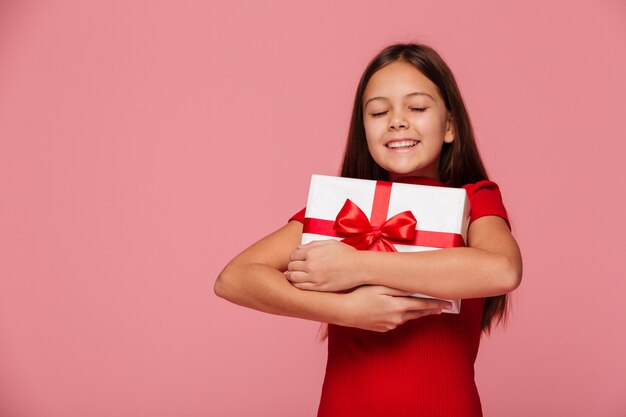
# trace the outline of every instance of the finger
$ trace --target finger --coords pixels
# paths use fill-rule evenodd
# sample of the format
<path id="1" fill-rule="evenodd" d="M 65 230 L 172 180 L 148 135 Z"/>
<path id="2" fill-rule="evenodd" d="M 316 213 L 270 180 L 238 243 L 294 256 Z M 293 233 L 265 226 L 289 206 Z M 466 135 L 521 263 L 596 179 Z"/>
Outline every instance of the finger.
<path id="1" fill-rule="evenodd" d="M 427 299 L 412 297 L 405 297 L 403 302 L 407 311 L 412 310 L 440 309 L 447 309 L 451 308 L 451 303 L 441 300 L 431 299 Z"/>
<path id="2" fill-rule="evenodd" d="M 306 250 L 302 249 L 297 249 L 291 253 L 289 258 L 291 262 L 292 261 L 296 261 L 298 260 L 302 261 L 306 260 Z"/>
<path id="3" fill-rule="evenodd" d="M 316 289 L 313 283 L 309 282 L 297 282 L 292 284 L 298 289 L 305 290 L 316 290 Z"/>
<path id="4" fill-rule="evenodd" d="M 379 290 L 380 290 L 380 294 L 382 294 L 394 296 L 409 296 L 413 294 L 413 292 L 408 292 L 400 289 L 389 287 L 382 286 L 378 286 Z"/>
<path id="5" fill-rule="evenodd" d="M 307 263 L 304 261 L 292 261 L 288 263 L 288 270 L 291 271 L 300 271 L 307 272 L 307 267 L 306 269 Z"/>
<path id="6" fill-rule="evenodd" d="M 309 281 L 309 277 L 308 273 L 300 271 L 286 271 L 286 276 L 289 281 L 293 283 L 300 283 L 304 282 Z"/>
<path id="7" fill-rule="evenodd" d="M 426 316 L 427 315 L 436 315 L 441 314 L 442 310 L 438 309 L 427 309 L 429 310 L 409 311 L 405 312 L 403 315 L 403 320 L 407 321 L 408 320 L 414 319 Z"/>

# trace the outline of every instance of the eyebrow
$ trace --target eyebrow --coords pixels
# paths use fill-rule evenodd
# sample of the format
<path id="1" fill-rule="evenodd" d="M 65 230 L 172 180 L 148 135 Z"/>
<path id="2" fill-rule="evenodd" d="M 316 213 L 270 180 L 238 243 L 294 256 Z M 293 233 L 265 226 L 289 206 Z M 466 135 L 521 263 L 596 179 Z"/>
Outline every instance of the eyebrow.
<path id="1" fill-rule="evenodd" d="M 433 101 L 435 101 L 433 97 L 429 94 L 424 92 L 415 92 L 405 95 L 405 97 L 409 97 L 418 95 L 422 95 L 430 97 Z M 377 96 L 379 97 L 374 97 L 369 99 L 364 103 L 363 107 L 365 108 L 369 102 L 373 101 L 374 100 L 388 100 L 388 98 L 387 97 Z"/>

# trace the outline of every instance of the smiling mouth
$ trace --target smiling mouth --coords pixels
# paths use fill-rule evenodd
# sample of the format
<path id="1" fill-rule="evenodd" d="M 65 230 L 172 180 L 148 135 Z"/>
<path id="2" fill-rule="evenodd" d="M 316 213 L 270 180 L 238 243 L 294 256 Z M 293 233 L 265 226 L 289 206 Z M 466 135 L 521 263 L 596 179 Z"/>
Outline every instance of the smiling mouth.
<path id="1" fill-rule="evenodd" d="M 390 149 L 407 149 L 415 146 L 420 142 L 417 140 L 403 140 L 401 141 L 395 141 L 385 144 L 386 147 Z"/>

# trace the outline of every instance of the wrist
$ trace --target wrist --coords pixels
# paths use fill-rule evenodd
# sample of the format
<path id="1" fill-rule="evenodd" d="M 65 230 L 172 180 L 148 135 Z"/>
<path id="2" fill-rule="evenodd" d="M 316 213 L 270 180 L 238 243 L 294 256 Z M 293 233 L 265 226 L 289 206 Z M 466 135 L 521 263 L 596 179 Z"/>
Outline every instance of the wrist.
<path id="1" fill-rule="evenodd" d="M 367 255 L 372 253 L 365 250 L 358 250 L 354 252 L 353 263 L 354 269 L 357 279 L 358 285 L 368 285 L 372 284 L 372 278 L 367 265 L 368 257 Z"/>
<path id="2" fill-rule="evenodd" d="M 351 314 L 350 300 L 349 293 L 324 293 L 329 296 L 329 302 L 326 306 L 326 314 L 327 318 L 325 321 L 328 323 L 343 326 L 349 326 Z"/>

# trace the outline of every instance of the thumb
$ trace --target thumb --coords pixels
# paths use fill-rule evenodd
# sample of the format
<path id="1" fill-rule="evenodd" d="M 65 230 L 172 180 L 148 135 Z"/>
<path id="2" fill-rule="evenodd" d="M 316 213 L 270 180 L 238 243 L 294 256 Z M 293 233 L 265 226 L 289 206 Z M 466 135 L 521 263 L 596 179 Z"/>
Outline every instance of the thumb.
<path id="1" fill-rule="evenodd" d="M 415 293 L 395 288 L 383 286 L 378 286 L 379 288 L 379 293 L 381 294 L 393 296 L 409 296 Z"/>

